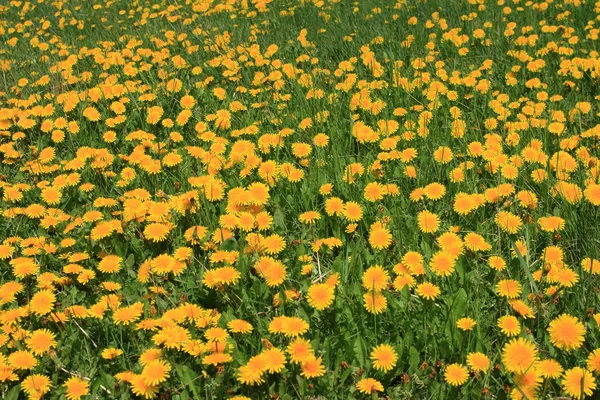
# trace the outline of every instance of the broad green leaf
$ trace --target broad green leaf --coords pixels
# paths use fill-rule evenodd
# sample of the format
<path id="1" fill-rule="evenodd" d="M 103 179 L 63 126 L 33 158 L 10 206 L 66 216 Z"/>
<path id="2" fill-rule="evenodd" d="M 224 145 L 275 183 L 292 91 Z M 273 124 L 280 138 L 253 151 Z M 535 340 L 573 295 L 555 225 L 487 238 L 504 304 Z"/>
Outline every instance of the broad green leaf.
<path id="1" fill-rule="evenodd" d="M 353 349 L 354 351 L 355 357 L 358 362 L 359 366 L 362 368 L 365 364 L 366 344 L 362 336 L 360 335 L 359 334 L 355 340 Z"/>
<path id="2" fill-rule="evenodd" d="M 8 400 L 18 400 L 19 398 L 19 394 L 21 390 L 21 388 L 19 384 L 17 384 L 17 385 L 11 388 L 6 394 L 3 398 L 3 399 Z"/>
<path id="3" fill-rule="evenodd" d="M 420 363 L 420 355 L 418 350 L 413 346 L 411 346 L 409 350 L 409 373 L 413 373 L 416 372 L 418 367 Z"/>

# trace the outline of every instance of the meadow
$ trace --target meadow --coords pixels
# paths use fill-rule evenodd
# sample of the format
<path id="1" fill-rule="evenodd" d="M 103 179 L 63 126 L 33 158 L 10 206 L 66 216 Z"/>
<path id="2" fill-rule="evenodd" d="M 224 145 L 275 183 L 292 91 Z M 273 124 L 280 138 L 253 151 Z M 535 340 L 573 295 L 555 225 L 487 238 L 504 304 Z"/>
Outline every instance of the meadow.
<path id="1" fill-rule="evenodd" d="M 577 399 L 597 396 L 600 367 L 600 161 L 599 156 L 600 2 L 581 0 L 359 0 L 114 0 L 6 0 L 0 6 L 0 392 L 3 399 L 347 399 Z"/>

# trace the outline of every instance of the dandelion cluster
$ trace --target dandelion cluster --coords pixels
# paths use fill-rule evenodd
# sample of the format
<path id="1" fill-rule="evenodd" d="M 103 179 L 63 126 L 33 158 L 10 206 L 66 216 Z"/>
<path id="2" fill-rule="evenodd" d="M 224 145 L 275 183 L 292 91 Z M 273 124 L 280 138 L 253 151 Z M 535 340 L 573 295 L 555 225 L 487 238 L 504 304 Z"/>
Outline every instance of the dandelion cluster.
<path id="1" fill-rule="evenodd" d="M 600 365 L 599 250 L 600 164 L 598 111 L 600 2 L 576 0 L 353 1 L 323 0 L 53 1 L 10 1 L 0 6 L 0 348 L 0 393 L 3 398 L 211 398 L 240 400 L 274 398 L 435 398 L 482 397 L 504 393 L 512 399 L 595 396 Z"/>

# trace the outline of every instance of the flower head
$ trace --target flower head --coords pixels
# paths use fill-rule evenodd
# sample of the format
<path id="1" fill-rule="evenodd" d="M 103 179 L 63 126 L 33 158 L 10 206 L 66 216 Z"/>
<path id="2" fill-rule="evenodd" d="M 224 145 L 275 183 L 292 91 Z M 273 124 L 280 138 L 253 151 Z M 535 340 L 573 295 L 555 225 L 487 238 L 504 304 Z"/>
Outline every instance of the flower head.
<path id="1" fill-rule="evenodd" d="M 585 329 L 584 325 L 579 321 L 577 317 L 571 316 L 567 314 L 562 314 L 562 315 L 550 322 L 548 329 L 550 336 L 550 340 L 553 345 L 559 348 L 567 351 L 574 350 L 580 347 L 584 341 Z"/>
<path id="2" fill-rule="evenodd" d="M 372 378 L 362 378 L 356 385 L 357 390 L 361 393 L 366 394 L 372 394 L 378 392 L 384 391 L 383 385 L 378 381 Z"/>
<path id="3" fill-rule="evenodd" d="M 525 372 L 535 364 L 538 360 L 537 355 L 539 354 L 535 344 L 526 339 L 521 337 L 522 338 L 513 339 L 508 343 L 504 345 L 502 353 L 502 361 L 509 372 L 521 373 Z"/>
<path id="4" fill-rule="evenodd" d="M 465 366 L 460 364 L 455 363 L 447 366 L 444 375 L 444 380 L 449 384 L 453 386 L 459 386 L 463 384 L 468 380 L 469 374 L 468 370 Z"/>
<path id="5" fill-rule="evenodd" d="M 370 357 L 373 362 L 373 367 L 378 370 L 385 372 L 389 371 L 395 367 L 398 357 L 396 351 L 390 345 L 386 344 L 381 344 L 373 349 L 371 353 Z"/>

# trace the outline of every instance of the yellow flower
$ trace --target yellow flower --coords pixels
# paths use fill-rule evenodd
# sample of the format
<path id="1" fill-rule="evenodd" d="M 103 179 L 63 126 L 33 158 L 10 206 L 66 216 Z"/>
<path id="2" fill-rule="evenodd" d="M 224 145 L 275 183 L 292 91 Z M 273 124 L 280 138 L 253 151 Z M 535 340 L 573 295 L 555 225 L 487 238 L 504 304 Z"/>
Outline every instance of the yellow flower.
<path id="1" fill-rule="evenodd" d="M 498 282 L 496 286 L 496 290 L 500 296 L 505 297 L 509 299 L 513 299 L 518 298 L 521 292 L 521 285 L 518 281 L 510 279 L 505 279 Z"/>
<path id="2" fill-rule="evenodd" d="M 321 217 L 319 213 L 315 211 L 308 211 L 299 215 L 298 220 L 303 223 L 310 224 L 311 224 L 319 220 Z"/>
<path id="3" fill-rule="evenodd" d="M 89 382 L 76 376 L 73 376 L 65 382 L 63 386 L 66 388 L 65 395 L 68 400 L 77 400 L 89 394 Z"/>
<path id="4" fill-rule="evenodd" d="M 309 341 L 305 339 L 298 337 L 291 342 L 288 346 L 286 350 L 289 356 L 292 363 L 303 363 L 310 360 L 312 358 L 314 358 L 314 351 Z"/>
<path id="5" fill-rule="evenodd" d="M 322 376 L 325 374 L 325 368 L 322 363 L 322 357 L 317 358 L 313 355 L 309 355 L 302 363 L 302 370 L 301 375 L 307 378 L 314 378 Z"/>
<path id="6" fill-rule="evenodd" d="M 377 182 L 371 182 L 365 186 L 364 191 L 364 198 L 370 202 L 374 202 L 382 199 L 386 193 L 385 187 Z"/>
<path id="7" fill-rule="evenodd" d="M 539 354 L 535 344 L 524 338 L 517 338 L 504 345 L 502 352 L 502 360 L 508 372 L 520 373 L 524 373 L 538 361 L 537 355 Z"/>
<path id="8" fill-rule="evenodd" d="M 440 146 L 434 151 L 433 156 L 434 160 L 442 164 L 446 164 L 450 162 L 453 158 L 453 154 L 451 149 L 448 147 L 444 146 Z"/>
<path id="9" fill-rule="evenodd" d="M 429 263 L 431 271 L 436 275 L 441 276 L 450 276 L 455 270 L 456 261 L 456 257 L 455 257 L 447 251 L 442 250 L 435 253 L 432 257 Z"/>
<path id="10" fill-rule="evenodd" d="M 559 378 L 563 371 L 561 364 L 556 361 L 552 359 L 547 359 L 539 362 L 536 366 L 537 370 L 543 378 L 549 378 L 554 379 Z"/>
<path id="11" fill-rule="evenodd" d="M 550 341 L 554 346 L 567 351 L 578 349 L 584 341 L 585 329 L 584 325 L 579 321 L 577 317 L 571 316 L 567 314 L 562 314 L 562 315 L 550 322 L 548 329 L 550 336 Z"/>
<path id="12" fill-rule="evenodd" d="M 264 350 L 261 354 L 265 363 L 264 370 L 270 373 L 274 373 L 281 372 L 285 366 L 286 360 L 285 353 L 280 349 L 276 347 L 272 347 L 272 348 Z"/>
<path id="13" fill-rule="evenodd" d="M 141 374 L 145 384 L 148 386 L 155 386 L 165 381 L 170 377 L 169 373 L 171 369 L 171 366 L 163 360 L 154 360 L 145 365 Z"/>
<path id="14" fill-rule="evenodd" d="M 244 320 L 238 319 L 236 319 L 229 322 L 228 322 L 227 326 L 231 332 L 238 333 L 243 333 L 241 334 L 249 333 L 253 331 L 253 326 L 248 322 Z"/>
<path id="15" fill-rule="evenodd" d="M 393 348 L 389 345 L 385 344 L 381 344 L 373 349 L 371 353 L 370 357 L 373 362 L 373 367 L 378 370 L 385 372 L 389 371 L 395 367 L 398 358 L 397 354 Z"/>
<path id="16" fill-rule="evenodd" d="M 135 375 L 130 379 L 131 387 L 131 391 L 136 395 L 147 399 L 156 397 L 154 396 L 158 393 L 159 389 L 157 386 L 148 385 L 142 375 Z"/>
<path id="17" fill-rule="evenodd" d="M 29 376 L 22 381 L 21 384 L 22 389 L 28 394 L 30 398 L 41 398 L 45 394 L 49 392 L 52 385 L 50 380 L 47 376 L 38 374 L 34 374 Z"/>
<path id="18" fill-rule="evenodd" d="M 460 364 L 455 363 L 447 366 L 444 374 L 444 378 L 446 382 L 453 386 L 459 386 L 465 383 L 469 376 L 468 370 L 465 366 Z"/>
<path id="19" fill-rule="evenodd" d="M 356 385 L 357 390 L 361 393 L 366 394 L 372 394 L 378 392 L 382 392 L 384 389 L 382 384 L 378 381 L 372 378 L 362 378 Z"/>
<path id="20" fill-rule="evenodd" d="M 508 336 L 515 336 L 519 334 L 521 330 L 520 324 L 517 318 L 513 316 L 508 315 L 499 318 L 497 322 L 498 327 L 501 329 L 502 333 Z"/>
<path id="21" fill-rule="evenodd" d="M 30 333 L 25 341 L 27 347 L 30 351 L 36 355 L 40 355 L 44 354 L 50 350 L 51 348 L 56 346 L 55 334 L 47 329 L 39 329 Z"/>
<path id="22" fill-rule="evenodd" d="M 50 290 L 41 290 L 34 294 L 29 303 L 29 307 L 34 314 L 40 315 L 45 315 L 49 313 L 53 310 L 56 297 Z"/>
<path id="23" fill-rule="evenodd" d="M 370 267 L 363 273 L 362 281 L 362 285 L 365 290 L 371 290 L 380 291 L 387 288 L 390 279 L 389 274 L 383 267 L 379 265 L 374 266 Z"/>
<path id="24" fill-rule="evenodd" d="M 98 265 L 98 269 L 102 272 L 107 273 L 114 273 L 119 271 L 121 267 L 121 264 L 123 260 L 122 258 L 115 255 L 108 255 L 103 258 Z"/>
<path id="25" fill-rule="evenodd" d="M 485 354 L 478 352 L 472 352 L 467 355 L 467 363 L 470 368 L 474 371 L 487 372 L 489 369 L 491 362 L 489 358 Z"/>
<path id="26" fill-rule="evenodd" d="M 101 354 L 102 358 L 109 360 L 111 360 L 123 354 L 123 351 L 119 349 L 113 348 L 108 348 L 103 350 Z"/>
<path id="27" fill-rule="evenodd" d="M 419 284 L 415 290 L 418 295 L 428 300 L 433 300 L 439 296 L 440 292 L 440 290 L 438 286 L 429 282 L 424 282 L 420 284 Z"/>
<path id="28" fill-rule="evenodd" d="M 475 326 L 476 325 L 476 321 L 468 317 L 466 317 L 458 320 L 457 319 L 456 325 L 458 328 L 464 331 L 468 331 L 472 330 Z"/>
<path id="29" fill-rule="evenodd" d="M 321 311 L 329 307 L 333 302 L 335 296 L 334 293 L 334 287 L 326 283 L 321 283 L 317 284 L 314 284 L 309 287 L 307 294 L 307 300 L 310 306 L 316 309 Z"/>
<path id="30" fill-rule="evenodd" d="M 391 244 L 392 239 L 392 235 L 390 231 L 381 222 L 376 222 L 371 225 L 369 233 L 369 243 L 374 249 L 379 250 L 387 249 Z"/>
<path id="31" fill-rule="evenodd" d="M 580 367 L 575 367 L 564 372 L 562 382 L 563 390 L 568 395 L 578 399 L 582 398 L 585 396 L 591 396 L 596 388 L 596 380 L 590 371 Z"/>
<path id="32" fill-rule="evenodd" d="M 345 203 L 344 216 L 348 221 L 352 222 L 356 222 L 361 220 L 363 215 L 363 211 L 362 207 L 358 203 L 351 201 Z"/>
<path id="33" fill-rule="evenodd" d="M 426 210 L 420 212 L 417 216 L 418 226 L 420 230 L 424 233 L 434 233 L 439 229 L 440 221 L 439 217 L 435 214 Z"/>
<path id="34" fill-rule="evenodd" d="M 368 312 L 375 314 L 379 314 L 387 309 L 387 300 L 385 296 L 381 292 L 375 291 L 367 291 L 363 296 L 364 305 Z"/>
<path id="35" fill-rule="evenodd" d="M 523 223 L 520 217 L 511 213 L 507 211 L 502 211 L 496 215 L 495 221 L 502 230 L 508 233 L 514 234 L 519 231 L 523 224 Z"/>

